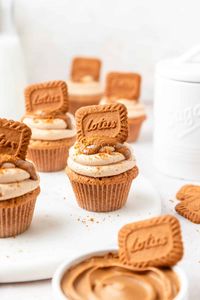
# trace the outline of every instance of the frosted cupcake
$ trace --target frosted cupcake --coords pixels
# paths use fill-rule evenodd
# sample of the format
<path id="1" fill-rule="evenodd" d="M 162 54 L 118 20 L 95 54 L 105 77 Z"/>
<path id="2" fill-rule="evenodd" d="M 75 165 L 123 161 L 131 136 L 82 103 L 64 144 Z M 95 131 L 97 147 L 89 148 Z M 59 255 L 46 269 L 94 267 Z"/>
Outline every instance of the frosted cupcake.
<path id="1" fill-rule="evenodd" d="M 90 58 L 75 57 L 72 63 L 71 79 L 67 81 L 69 92 L 70 108 L 70 112 L 74 113 L 79 108 L 83 106 L 93 105 L 98 104 L 103 94 L 102 88 L 99 81 L 100 75 L 101 63 L 100 59 Z"/>
<path id="2" fill-rule="evenodd" d="M 68 95 L 66 82 L 60 81 L 53 81 L 45 83 L 32 85 L 25 90 L 26 104 L 26 114 L 23 118 L 23 122 L 29 126 L 32 130 L 32 135 L 28 150 L 28 158 L 34 162 L 38 171 L 47 172 L 58 171 L 64 169 L 67 163 L 68 151 L 71 145 L 74 143 L 76 134 L 74 116 L 68 112 Z"/>
<path id="3" fill-rule="evenodd" d="M 113 105 L 92 106 L 81 108 L 76 113 L 77 140 L 74 146 L 69 150 L 68 166 L 66 170 L 72 185 L 79 206 L 90 211 L 103 212 L 116 210 L 124 206 L 126 202 L 132 181 L 138 174 L 135 158 L 129 145 L 125 142 L 128 134 L 127 111 L 124 105 L 120 104 L 111 104 Z"/>
<path id="4" fill-rule="evenodd" d="M 40 191 L 39 184 L 39 179 L 36 173 L 34 165 L 26 160 L 26 153 L 31 134 L 31 130 L 24 124 L 4 119 L 0 119 L 0 238 L 15 236 L 27 230 L 31 223 L 33 215 L 36 199 Z"/>
<path id="5" fill-rule="evenodd" d="M 140 133 L 141 127 L 143 123 L 146 118 L 145 105 L 138 101 L 140 94 L 140 86 L 141 78 L 139 74 L 131 73 L 108 73 L 106 83 L 105 95 L 100 102 L 101 105 L 112 103 L 120 103 L 124 104 L 127 108 L 128 114 L 128 128 L 129 126 L 128 142 L 135 142 L 138 138 Z"/>

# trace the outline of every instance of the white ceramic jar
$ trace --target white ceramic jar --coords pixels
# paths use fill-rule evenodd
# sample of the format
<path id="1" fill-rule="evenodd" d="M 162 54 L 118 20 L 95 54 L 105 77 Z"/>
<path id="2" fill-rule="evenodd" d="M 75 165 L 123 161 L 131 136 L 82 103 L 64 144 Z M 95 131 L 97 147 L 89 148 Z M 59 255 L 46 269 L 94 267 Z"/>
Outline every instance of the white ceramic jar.
<path id="1" fill-rule="evenodd" d="M 197 59 L 200 53 L 200 45 L 182 56 L 180 58 L 162 61 L 157 64 L 155 81 L 154 126 L 154 163 L 157 168 L 164 173 L 171 176 L 191 180 L 200 180 L 200 60 Z"/>

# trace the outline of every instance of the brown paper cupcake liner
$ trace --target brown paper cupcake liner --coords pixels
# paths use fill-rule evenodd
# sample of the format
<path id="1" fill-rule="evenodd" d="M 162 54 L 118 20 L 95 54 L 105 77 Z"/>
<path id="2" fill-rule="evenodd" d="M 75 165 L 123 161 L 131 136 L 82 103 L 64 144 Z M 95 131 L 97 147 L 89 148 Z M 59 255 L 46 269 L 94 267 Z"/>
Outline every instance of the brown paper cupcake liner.
<path id="1" fill-rule="evenodd" d="M 28 229 L 31 223 L 33 215 L 36 199 L 39 193 L 40 193 L 40 189 L 38 186 L 38 188 L 31 192 L 26 194 L 9 200 L 1 201 L 0 204 L 0 238 L 13 237 L 22 233 Z"/>
<path id="2" fill-rule="evenodd" d="M 37 147 L 30 144 L 28 149 L 27 158 L 32 161 L 33 161 L 36 166 L 37 170 L 41 172 L 53 172 L 57 171 L 62 170 L 66 167 L 69 148 L 70 148 L 74 141 L 74 138 L 69 139 L 69 140 L 62 143 L 56 143 L 55 141 L 55 146 L 51 141 L 49 146 L 42 147 L 42 143 L 41 142 L 41 146 Z"/>
<path id="3" fill-rule="evenodd" d="M 96 95 L 69 95 L 69 111 L 74 114 L 75 114 L 76 110 L 80 108 L 81 107 L 91 105 L 98 105 L 101 98 L 102 98 L 102 94 L 98 94 Z"/>
<path id="4" fill-rule="evenodd" d="M 138 168 L 136 167 L 131 170 L 119 175 L 98 179 L 100 178 L 93 178 L 77 174 L 68 168 L 66 170 L 71 182 L 78 204 L 80 207 L 89 211 L 98 212 L 107 212 L 117 210 L 123 207 L 127 200 L 132 181 L 136 177 L 138 173 Z"/>
<path id="5" fill-rule="evenodd" d="M 130 142 L 134 142 L 137 141 L 137 140 L 139 136 L 142 125 L 142 124 L 146 118 L 146 116 L 141 116 L 143 117 L 139 117 L 134 119 L 129 119 L 128 122 L 128 129 L 129 133 L 128 136 L 128 140 L 126 141 Z"/>

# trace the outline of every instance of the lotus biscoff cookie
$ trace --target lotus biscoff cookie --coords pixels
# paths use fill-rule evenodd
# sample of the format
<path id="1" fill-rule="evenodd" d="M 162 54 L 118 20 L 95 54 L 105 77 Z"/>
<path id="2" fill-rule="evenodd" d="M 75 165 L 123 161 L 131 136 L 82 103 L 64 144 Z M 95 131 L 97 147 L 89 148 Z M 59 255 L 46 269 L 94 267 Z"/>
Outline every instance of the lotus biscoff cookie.
<path id="1" fill-rule="evenodd" d="M 180 203 L 178 203 L 175 207 L 176 212 L 187 219 L 194 223 L 200 224 L 200 186 L 196 185 L 188 184 L 186 185 L 185 185 L 177 192 L 176 196 L 179 201 L 180 199 Z"/>
<path id="2" fill-rule="evenodd" d="M 40 191 L 39 183 L 39 179 L 36 173 L 35 168 L 32 163 L 26 161 L 26 155 L 29 142 L 31 135 L 31 131 L 29 127 L 22 123 L 4 119 L 0 119 L 0 238 L 15 236 L 27 230 L 31 223 L 33 215 L 36 199 Z"/>
<path id="3" fill-rule="evenodd" d="M 128 126 L 129 130 L 128 141 L 133 142 L 137 140 L 139 136 L 140 130 L 143 122 L 146 118 L 146 115 L 144 105 L 139 101 L 141 81 L 141 77 L 139 74 L 135 73 L 109 72 L 107 76 L 104 97 L 101 99 L 100 104 L 121 103 L 127 107 L 128 115 Z"/>
<path id="4" fill-rule="evenodd" d="M 69 147 L 74 143 L 76 134 L 74 117 L 68 112 L 69 105 L 68 96 L 68 91 L 66 83 L 63 81 L 52 81 L 49 82 L 31 85 L 27 87 L 25 91 L 26 107 L 26 114 L 23 118 L 24 123 L 31 127 L 32 131 L 32 135 L 28 151 L 28 158 L 34 162 L 38 171 L 47 172 L 58 171 L 65 168 L 67 161 Z"/>
<path id="5" fill-rule="evenodd" d="M 180 225 L 178 220 L 174 217 L 170 215 L 163 215 L 165 216 L 158 217 L 143 221 L 132 223 L 124 226 L 119 232 L 118 238 L 119 244 L 119 257 L 122 263 L 129 265 L 133 267 L 138 268 L 170 266 L 174 265 L 182 258 L 183 254 L 183 248 Z"/>
<path id="6" fill-rule="evenodd" d="M 77 138 L 76 142 L 69 152 L 68 165 L 66 169 L 67 174 L 70 180 L 79 206 L 87 210 L 101 212 L 112 211 L 120 208 L 125 205 L 132 181 L 138 174 L 138 170 L 133 153 L 130 147 L 126 142 L 128 133 L 127 110 L 125 106 L 121 104 L 112 104 L 110 105 L 92 106 L 81 108 L 76 112 L 76 118 Z"/>
<path id="7" fill-rule="evenodd" d="M 98 104 L 101 98 L 103 93 L 102 88 L 100 83 L 101 61 L 100 59 L 91 57 L 75 57 L 72 62 L 71 71 L 71 78 L 67 82 L 69 90 L 70 108 L 70 112 L 74 113 L 79 108 L 85 106 Z"/>

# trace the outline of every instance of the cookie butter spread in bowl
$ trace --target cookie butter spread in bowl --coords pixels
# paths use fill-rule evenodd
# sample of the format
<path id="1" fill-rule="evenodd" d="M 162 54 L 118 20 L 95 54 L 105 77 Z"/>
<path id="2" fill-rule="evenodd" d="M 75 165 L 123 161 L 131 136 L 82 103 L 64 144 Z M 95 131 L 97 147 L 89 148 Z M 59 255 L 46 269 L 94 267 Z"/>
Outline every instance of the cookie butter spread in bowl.
<path id="1" fill-rule="evenodd" d="M 116 250 L 110 249 L 108 250 L 95 252 L 85 255 L 63 265 L 58 269 L 53 279 L 53 285 L 54 295 L 56 300 L 125 300 L 174 300 L 186 300 L 187 281 L 184 274 L 181 269 L 177 267 L 171 268 L 160 268 L 150 267 L 145 270 L 134 269 L 128 266 L 124 266 L 120 261 Z"/>

